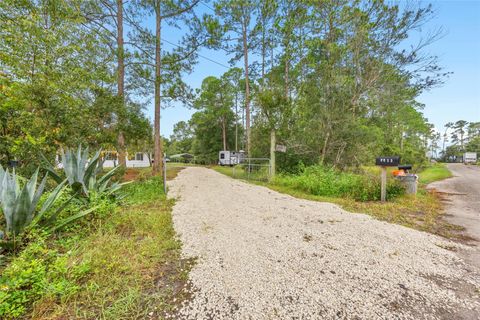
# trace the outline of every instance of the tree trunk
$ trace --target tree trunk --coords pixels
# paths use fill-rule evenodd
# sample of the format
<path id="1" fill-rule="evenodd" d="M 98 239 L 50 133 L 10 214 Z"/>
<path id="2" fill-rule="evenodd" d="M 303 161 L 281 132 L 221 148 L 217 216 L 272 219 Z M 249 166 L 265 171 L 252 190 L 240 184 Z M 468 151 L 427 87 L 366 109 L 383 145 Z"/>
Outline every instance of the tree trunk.
<path id="1" fill-rule="evenodd" d="M 261 88 L 263 91 L 265 79 L 265 75 L 266 47 L 265 25 L 266 24 L 265 20 L 263 20 L 262 23 L 262 53 L 261 72 Z"/>
<path id="2" fill-rule="evenodd" d="M 153 175 L 161 175 L 163 171 L 163 159 L 161 139 L 160 132 L 160 121 L 161 99 L 161 54 L 161 17 L 160 6 L 158 5 L 156 9 L 156 33 L 155 66 L 155 90 L 154 133 L 154 155 L 153 170 Z"/>
<path id="3" fill-rule="evenodd" d="M 235 96 L 235 151 L 238 151 L 238 94 L 236 91 Z"/>
<path id="4" fill-rule="evenodd" d="M 227 149 L 226 132 L 226 120 L 224 117 L 222 120 L 222 135 L 223 147 L 223 151 L 226 151 Z"/>
<path id="5" fill-rule="evenodd" d="M 245 108 L 242 108 L 242 128 L 246 129 L 245 128 L 246 126 L 245 123 Z M 242 149 L 245 150 L 245 142 L 246 136 L 244 131 L 242 139 Z"/>
<path id="6" fill-rule="evenodd" d="M 124 49 L 123 26 L 123 0 L 117 0 L 117 60 L 118 67 L 117 84 L 117 94 L 120 100 L 121 108 L 125 108 L 124 89 L 125 68 L 124 61 Z M 117 143 L 118 153 L 119 165 L 126 168 L 125 138 L 122 130 L 120 129 L 118 133 Z M 117 120 L 121 126 L 122 117 L 120 116 Z"/>
<path id="7" fill-rule="evenodd" d="M 271 179 L 275 176 L 276 172 L 276 156 L 275 152 L 276 140 L 276 134 L 275 129 L 271 129 L 270 136 L 271 136 L 270 147 L 270 163 L 271 167 L 270 172 L 270 179 Z"/>
<path id="8" fill-rule="evenodd" d="M 289 53 L 290 55 L 289 48 L 289 40 L 290 35 L 289 32 L 293 32 L 294 31 L 289 28 L 287 29 L 288 31 L 284 39 L 285 53 L 285 62 L 284 71 L 285 75 L 284 76 L 285 96 L 288 100 L 289 96 L 289 59 L 290 61 Z M 287 21 L 286 24 L 290 23 L 288 22 L 291 18 L 290 6 L 287 7 L 286 17 Z"/>
<path id="9" fill-rule="evenodd" d="M 288 100 L 290 94 L 289 91 L 289 63 L 288 52 L 288 48 L 286 48 L 285 59 L 285 96 Z"/>
<path id="10" fill-rule="evenodd" d="M 330 137 L 330 132 L 327 132 L 324 142 L 323 149 L 322 147 L 322 152 L 320 160 L 320 164 L 323 164 L 324 162 L 327 149 L 328 142 Z"/>
<path id="11" fill-rule="evenodd" d="M 242 25 L 243 45 L 244 54 L 245 72 L 245 85 L 246 83 L 245 92 L 245 97 L 246 129 L 246 151 L 249 158 L 250 156 L 251 143 L 250 130 L 250 93 L 249 74 L 248 55 L 247 34 L 247 30 L 246 19 L 243 19 Z"/>

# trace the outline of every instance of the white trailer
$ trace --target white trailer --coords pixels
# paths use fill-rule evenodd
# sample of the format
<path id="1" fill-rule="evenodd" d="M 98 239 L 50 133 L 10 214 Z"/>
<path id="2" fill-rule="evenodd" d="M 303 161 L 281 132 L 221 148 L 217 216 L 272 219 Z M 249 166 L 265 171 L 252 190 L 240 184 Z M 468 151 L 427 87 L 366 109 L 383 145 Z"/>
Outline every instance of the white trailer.
<path id="1" fill-rule="evenodd" d="M 241 150 L 242 151 L 220 151 L 219 154 L 219 160 L 218 164 L 222 166 L 231 166 L 242 163 L 244 160 L 245 156 L 245 152 Z"/>
<path id="2" fill-rule="evenodd" d="M 474 163 L 474 165 L 477 161 L 477 153 L 475 152 L 465 152 L 463 157 L 463 161 L 465 164 Z"/>

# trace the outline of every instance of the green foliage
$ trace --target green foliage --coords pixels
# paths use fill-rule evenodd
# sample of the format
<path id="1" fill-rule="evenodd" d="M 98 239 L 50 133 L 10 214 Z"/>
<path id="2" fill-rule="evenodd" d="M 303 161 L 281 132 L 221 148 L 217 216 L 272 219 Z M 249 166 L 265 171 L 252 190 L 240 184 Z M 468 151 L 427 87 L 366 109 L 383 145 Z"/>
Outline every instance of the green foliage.
<path id="1" fill-rule="evenodd" d="M 228 78 L 228 74 L 224 74 L 220 79 L 215 77 L 208 77 L 203 80 L 199 96 L 195 101 L 194 105 L 199 111 L 193 114 L 189 124 L 195 135 L 191 148 L 194 154 L 199 155 L 198 160 L 205 163 L 215 163 L 218 159 L 218 152 L 221 150 L 229 150 L 234 148 L 235 142 L 234 140 L 236 116 L 232 110 L 235 106 L 235 89 Z"/>
<path id="2" fill-rule="evenodd" d="M 445 165 L 446 164 L 435 164 L 426 168 L 419 173 L 419 182 L 423 184 L 428 184 L 432 182 L 445 179 L 453 176 L 452 174 Z"/>
<path id="3" fill-rule="evenodd" d="M 371 201 L 380 199 L 380 181 L 379 177 L 367 174 L 357 174 L 339 171 L 335 169 L 328 167 L 318 165 L 307 167 L 299 175 L 280 175 L 274 179 L 274 184 L 286 186 L 306 192 L 313 195 L 332 197 L 345 197 L 360 201 Z M 394 181 L 390 181 L 387 186 L 387 194 L 391 199 L 405 192 L 399 184 Z"/>
<path id="4" fill-rule="evenodd" d="M 3 319 L 13 319 L 22 316 L 33 302 L 43 297 L 47 297 L 54 298 L 59 297 L 66 298 L 79 290 L 78 282 L 84 275 L 88 269 L 88 265 L 84 263 L 71 266 L 68 262 L 70 252 L 62 253 L 55 249 L 49 249 L 44 236 L 38 236 L 28 247 L 3 270 L 0 279 L 0 317 Z"/>
<path id="5" fill-rule="evenodd" d="M 36 223 L 40 220 L 44 213 L 51 209 L 54 204 L 63 190 L 64 183 L 61 183 L 49 196 L 43 204 L 40 210 L 36 212 L 38 204 L 43 193 L 47 178 L 45 175 L 37 189 L 38 169 L 28 181 L 21 187 L 18 176 L 13 172 L 4 171 L 0 165 L 0 178 L 3 178 L 0 187 L 0 203 L 6 222 L 6 235 L 9 236 L 11 234 L 14 238 L 18 235 L 28 226 Z"/>
<path id="6" fill-rule="evenodd" d="M 126 186 L 124 191 L 127 196 L 125 200 L 129 203 L 140 204 L 151 202 L 164 196 L 163 179 L 157 176 L 155 176 L 139 182 L 133 183 Z"/>
<path id="7" fill-rule="evenodd" d="M 91 192 L 109 195 L 113 194 L 119 190 L 123 184 L 117 183 L 110 183 L 111 179 L 121 167 L 117 166 L 100 177 L 98 177 L 102 170 L 102 163 L 100 160 L 100 156 L 101 150 L 99 150 L 89 159 L 89 152 L 88 147 L 83 150 L 80 144 L 76 152 L 67 148 L 66 152 L 62 152 L 62 168 L 68 181 L 69 185 L 75 193 L 88 197 Z M 57 173 L 54 167 L 47 163 L 45 168 L 57 181 L 61 181 L 63 179 Z"/>
<path id="8" fill-rule="evenodd" d="M 90 14 L 94 15 L 88 6 L 93 1 L 75 1 L 5 0 L 0 2 L 0 161 L 3 166 L 14 159 L 19 161 L 18 173 L 31 175 L 39 164 L 37 155 L 41 152 L 51 160 L 61 146 L 82 144 L 97 148 L 101 146 L 111 148 L 117 145 L 117 135 L 119 130 L 124 131 L 127 147 L 140 144 L 140 141 L 148 141 L 152 133 L 149 121 L 143 113 L 141 106 L 126 99 L 120 99 L 113 88 L 116 80 L 116 67 L 112 58 L 116 50 L 111 44 L 110 35 L 114 33 L 106 28 L 100 29 Z"/>
<path id="9" fill-rule="evenodd" d="M 480 122 L 468 122 L 464 120 L 459 120 L 454 123 L 450 122 L 445 125 L 445 132 L 443 138 L 444 149 L 442 151 L 442 157 L 444 161 L 457 161 L 462 157 L 464 152 L 475 152 L 480 155 Z M 445 144 L 449 139 L 452 144 L 445 148 Z"/>
<path id="10" fill-rule="evenodd" d="M 146 319 L 154 306 L 163 307 L 171 293 L 167 287 L 161 288 L 155 287 L 156 291 L 163 290 L 158 301 L 143 292 L 153 284 L 150 280 L 158 275 L 158 267 L 167 262 L 172 265 L 178 262 L 180 245 L 175 236 L 170 211 L 171 202 L 167 202 L 162 191 L 162 180 L 157 177 L 133 183 L 125 187 L 125 191 L 129 196 L 122 209 L 118 208 L 118 203 L 107 197 L 97 194 L 90 194 L 90 204 L 97 208 L 89 219 L 82 219 L 82 223 L 71 225 L 55 237 L 45 232 L 30 232 L 27 246 L 2 272 L 0 278 L 0 319 L 14 319 L 31 315 L 38 316 L 38 309 L 43 317 L 49 318 L 50 311 L 56 316 L 60 314 L 67 318 L 74 318 L 81 314 L 80 318 L 129 319 L 139 315 Z M 82 210 L 83 204 L 80 200 L 74 199 L 58 218 L 62 219 Z M 178 274 L 169 274 L 178 285 L 180 270 Z M 150 297 L 145 307 L 145 296 Z M 117 288 L 129 288 L 126 292 Z"/>

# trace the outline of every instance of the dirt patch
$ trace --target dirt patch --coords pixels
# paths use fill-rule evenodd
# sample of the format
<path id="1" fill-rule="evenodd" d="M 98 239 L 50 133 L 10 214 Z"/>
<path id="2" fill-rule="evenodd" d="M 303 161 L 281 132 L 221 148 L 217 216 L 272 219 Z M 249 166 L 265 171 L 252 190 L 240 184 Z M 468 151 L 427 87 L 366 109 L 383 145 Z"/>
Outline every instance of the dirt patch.
<path id="1" fill-rule="evenodd" d="M 151 308 L 151 302 L 154 301 L 157 303 L 161 300 L 161 305 L 155 307 L 153 311 L 148 314 L 148 319 L 158 319 L 175 318 L 175 313 L 179 308 L 190 300 L 193 291 L 191 284 L 188 280 L 188 273 L 196 263 L 196 259 L 191 258 L 189 259 L 166 259 L 170 262 L 159 266 L 157 273 L 153 276 L 152 285 L 150 290 L 145 291 L 144 295 L 145 299 L 142 303 L 145 304 L 145 308 Z M 157 297 L 153 301 L 152 297 Z"/>
<path id="2" fill-rule="evenodd" d="M 140 175 L 140 171 L 139 169 L 131 168 L 127 168 L 123 177 L 123 181 L 133 181 L 137 180 L 139 175 Z"/>

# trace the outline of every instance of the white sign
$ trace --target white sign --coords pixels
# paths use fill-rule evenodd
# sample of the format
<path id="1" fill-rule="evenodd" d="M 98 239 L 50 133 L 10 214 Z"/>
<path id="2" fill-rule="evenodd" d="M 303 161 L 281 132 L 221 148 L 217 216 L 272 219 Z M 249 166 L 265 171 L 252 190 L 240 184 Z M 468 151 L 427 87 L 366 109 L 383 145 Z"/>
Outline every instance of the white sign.
<path id="1" fill-rule="evenodd" d="M 276 149 L 276 151 L 285 153 L 286 151 L 286 146 L 284 145 L 276 145 L 275 151 Z"/>

